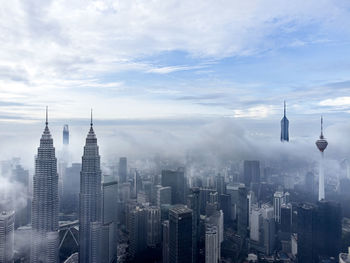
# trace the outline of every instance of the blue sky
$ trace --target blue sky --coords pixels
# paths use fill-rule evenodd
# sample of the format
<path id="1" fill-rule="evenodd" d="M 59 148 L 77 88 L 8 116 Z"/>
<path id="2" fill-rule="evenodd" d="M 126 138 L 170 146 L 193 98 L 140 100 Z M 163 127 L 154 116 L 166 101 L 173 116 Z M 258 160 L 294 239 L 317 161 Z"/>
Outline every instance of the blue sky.
<path id="1" fill-rule="evenodd" d="M 345 0 L 331 1 L 326 0 L 294 1 L 267 0 L 243 1 L 177 1 L 173 0 L 133 1 L 108 1 L 60 0 L 28 2 L 15 0 L 2 3 L 0 14 L 0 120 L 4 122 L 32 122 L 41 119 L 45 105 L 49 105 L 51 119 L 80 119 L 88 116 L 89 108 L 94 108 L 96 119 L 149 119 L 227 117 L 243 119 L 278 119 L 282 112 L 283 100 L 287 100 L 289 114 L 297 117 L 327 115 L 335 119 L 347 118 L 350 110 L 350 2 Z"/>

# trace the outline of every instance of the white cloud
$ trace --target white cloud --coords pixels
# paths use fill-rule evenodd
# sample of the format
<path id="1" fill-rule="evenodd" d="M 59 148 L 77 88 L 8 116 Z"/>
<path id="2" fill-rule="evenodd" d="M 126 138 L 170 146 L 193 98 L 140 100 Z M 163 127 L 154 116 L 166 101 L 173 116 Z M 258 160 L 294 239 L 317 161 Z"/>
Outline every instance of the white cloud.
<path id="1" fill-rule="evenodd" d="M 323 100 L 319 103 L 322 106 L 326 106 L 339 107 L 346 106 L 350 107 L 350 97 L 336 97 L 338 98 L 334 98 Z"/>
<path id="2" fill-rule="evenodd" d="M 105 76 L 131 70 L 146 73 L 168 74 L 174 72 L 205 67 L 202 60 L 198 65 L 172 65 L 172 61 L 167 61 L 169 65 L 155 61 L 149 61 L 149 57 L 170 51 L 184 51 L 189 56 L 210 61 L 232 56 L 245 56 L 259 53 L 263 51 L 290 45 L 288 41 L 284 42 L 273 36 L 278 35 L 283 37 L 293 33 L 293 43 L 307 43 L 323 39 L 326 33 L 340 30 L 347 33 L 349 20 L 347 8 L 330 0 L 290 1 L 271 0 L 237 1 L 194 0 L 190 1 L 163 0 L 141 1 L 115 0 L 98 1 L 78 0 L 26 1 L 15 0 L 3 2 L 0 14 L 0 62 L 1 68 L 0 91 L 18 102 L 26 102 L 36 105 L 54 104 L 56 108 L 79 114 L 78 105 L 84 109 L 96 105 L 121 105 L 119 94 L 103 94 L 107 92 L 128 91 L 135 87 L 122 80 L 108 80 Z M 312 37 L 298 39 L 295 33 L 309 26 L 318 26 L 312 33 Z M 145 110 L 136 105 L 154 104 L 151 102 L 137 101 L 133 97 L 135 109 L 128 109 L 143 116 Z M 85 91 L 90 86 L 100 93 L 94 96 Z M 159 109 L 152 108 L 152 116 L 159 115 Z M 234 114 L 240 116 L 247 114 L 238 111 Z M 99 102 L 106 97 L 110 100 L 104 102 Z M 110 109 L 104 109 L 105 113 L 109 115 Z M 194 109 L 186 106 L 185 111 Z M 193 112 L 202 112 L 196 108 Z M 29 113 L 31 108 L 24 108 Z"/>

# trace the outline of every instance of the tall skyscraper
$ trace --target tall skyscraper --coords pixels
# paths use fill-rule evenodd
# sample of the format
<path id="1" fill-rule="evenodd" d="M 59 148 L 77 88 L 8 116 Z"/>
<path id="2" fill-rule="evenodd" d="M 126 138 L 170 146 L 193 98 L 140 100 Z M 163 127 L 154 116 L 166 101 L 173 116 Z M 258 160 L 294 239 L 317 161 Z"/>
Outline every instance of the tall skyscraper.
<path id="1" fill-rule="evenodd" d="M 332 257 L 336 258 L 341 251 L 342 229 L 342 213 L 340 204 L 336 202 L 322 200 L 317 203 L 318 207 L 317 234 L 317 244 L 318 242 L 317 251 L 318 256 L 323 256 L 327 258 Z"/>
<path id="2" fill-rule="evenodd" d="M 102 239 L 104 243 L 101 248 L 101 255 L 104 262 L 108 263 L 113 261 L 113 259 L 117 257 L 117 237 L 118 233 L 117 229 L 118 219 L 117 211 L 118 207 L 118 181 L 107 181 L 107 180 L 103 182 L 102 189 L 102 235 Z"/>
<path id="3" fill-rule="evenodd" d="M 3 263 L 11 263 L 13 262 L 14 250 L 14 230 L 15 212 L 13 211 L 7 212 L 3 211 L 5 212 L 0 213 L 0 262 Z"/>
<path id="4" fill-rule="evenodd" d="M 286 204 L 286 196 L 284 192 L 282 191 L 276 191 L 274 194 L 273 204 L 274 206 L 274 218 L 277 223 L 280 223 L 281 221 L 281 208 L 282 204 Z"/>
<path id="5" fill-rule="evenodd" d="M 99 247 L 98 239 L 101 235 L 101 229 L 98 228 L 101 226 L 101 178 L 100 161 L 99 148 L 97 144 L 97 139 L 93 129 L 92 114 L 91 117 L 90 130 L 87 136 L 82 159 L 82 166 L 80 184 L 80 194 L 79 217 L 80 226 L 79 227 L 79 263 L 86 263 L 97 262 L 95 260 L 99 254 Z"/>
<path id="6" fill-rule="evenodd" d="M 127 179 L 127 158 L 125 157 L 121 157 L 119 160 L 118 172 L 119 180 L 121 183 L 125 183 Z"/>
<path id="7" fill-rule="evenodd" d="M 69 131 L 68 124 L 65 124 L 63 128 L 63 145 L 69 145 Z"/>
<path id="8" fill-rule="evenodd" d="M 162 244 L 162 262 L 165 263 L 169 263 L 169 220 L 164 220 L 162 224 L 162 235 L 163 239 Z"/>
<path id="9" fill-rule="evenodd" d="M 244 162 L 243 173 L 243 177 L 244 177 L 242 181 L 248 189 L 249 188 L 251 187 L 251 184 L 259 184 L 260 182 L 260 162 L 255 160 L 249 161 L 251 160 L 245 160 Z"/>
<path id="10" fill-rule="evenodd" d="M 325 198 L 325 183 L 323 163 L 324 159 L 324 151 L 327 147 L 328 143 L 326 139 L 324 138 L 323 133 L 323 117 L 321 117 L 321 134 L 318 140 L 316 141 L 316 145 L 319 150 L 321 154 L 321 157 L 319 171 L 319 185 L 318 200 L 326 199 Z"/>
<path id="11" fill-rule="evenodd" d="M 219 242 L 219 235 L 217 229 L 217 227 L 212 225 L 208 225 L 206 226 L 205 239 L 205 263 L 218 263 L 220 259 L 219 256 L 219 251 L 220 247 Z"/>
<path id="12" fill-rule="evenodd" d="M 169 263 L 192 263 L 192 210 L 182 205 L 177 205 L 169 210 Z"/>
<path id="13" fill-rule="evenodd" d="M 130 241 L 129 249 L 129 253 L 131 258 L 134 259 L 142 252 L 146 250 L 147 246 L 147 242 L 146 221 L 146 212 L 145 208 L 140 206 L 136 206 L 134 209 L 129 212 L 128 224 L 129 226 L 129 243 Z"/>
<path id="14" fill-rule="evenodd" d="M 238 223 L 237 226 L 238 236 L 239 234 L 243 240 L 247 237 L 248 229 L 247 231 L 248 225 L 248 207 L 247 194 L 247 190 L 245 186 L 241 185 L 238 189 L 238 205 L 237 214 L 238 220 L 237 218 Z"/>
<path id="15" fill-rule="evenodd" d="M 297 256 L 298 258 L 298 262 L 308 262 L 313 263 L 318 262 L 317 259 L 316 235 L 317 231 L 316 225 L 317 219 L 317 207 L 311 204 L 300 204 L 297 209 L 298 216 L 297 217 L 297 246 L 298 252 Z"/>
<path id="16" fill-rule="evenodd" d="M 32 263 L 43 262 L 58 262 L 58 247 L 50 246 L 53 242 L 58 244 L 58 240 L 54 241 L 54 237 L 58 238 L 58 216 L 59 203 L 58 194 L 58 184 L 57 161 L 55 154 L 55 149 L 53 145 L 53 141 L 48 126 L 48 111 L 46 108 L 46 121 L 44 131 L 40 140 L 40 144 L 35 161 L 35 173 L 33 177 L 33 189 L 32 212 L 32 230 L 31 251 L 30 260 Z"/>
<path id="17" fill-rule="evenodd" d="M 146 207 L 146 221 L 147 241 L 147 245 L 150 247 L 155 247 L 160 243 L 161 239 L 161 219 L 160 208 L 155 206 L 148 206 L 150 207 Z"/>
<path id="18" fill-rule="evenodd" d="M 199 250 L 200 228 L 200 208 L 199 199 L 200 191 L 198 187 L 194 187 L 190 189 L 190 194 L 188 197 L 188 207 L 193 210 L 192 221 L 192 263 L 196 263 L 198 260 Z"/>
<path id="19" fill-rule="evenodd" d="M 171 204 L 171 187 L 162 187 L 160 186 L 157 190 L 157 204 L 159 207 L 164 204 Z"/>
<path id="20" fill-rule="evenodd" d="M 162 186 L 170 186 L 171 188 L 172 200 L 172 204 L 185 204 L 185 186 L 184 169 L 180 168 L 175 171 L 169 170 L 163 170 L 161 180 Z"/>
<path id="21" fill-rule="evenodd" d="M 286 116 L 286 103 L 284 100 L 284 115 L 281 121 L 281 135 L 280 139 L 282 142 L 287 141 L 288 143 L 289 139 L 289 121 Z"/>

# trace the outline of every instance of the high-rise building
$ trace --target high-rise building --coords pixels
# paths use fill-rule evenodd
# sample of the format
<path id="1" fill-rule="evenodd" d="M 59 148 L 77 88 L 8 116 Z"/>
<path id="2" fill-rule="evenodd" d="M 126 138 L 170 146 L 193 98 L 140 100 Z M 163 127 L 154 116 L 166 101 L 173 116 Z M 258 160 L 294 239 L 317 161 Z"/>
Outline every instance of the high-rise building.
<path id="1" fill-rule="evenodd" d="M 157 190 L 157 204 L 159 207 L 164 204 L 171 204 L 171 187 L 167 186 L 169 187 L 159 187 Z"/>
<path id="2" fill-rule="evenodd" d="M 220 209 L 220 211 L 217 211 L 210 216 L 206 218 L 205 222 L 206 226 L 215 226 L 218 240 L 216 245 L 217 257 L 218 261 L 221 257 L 221 243 L 223 242 L 224 238 L 224 226 L 223 221 L 224 221 L 223 217 L 223 213 Z"/>
<path id="3" fill-rule="evenodd" d="M 164 220 L 162 224 L 162 235 L 163 239 L 162 244 L 162 262 L 165 263 L 169 263 L 169 220 Z"/>
<path id="4" fill-rule="evenodd" d="M 93 128 L 92 117 L 91 118 L 90 129 L 86 139 L 86 143 L 84 147 L 84 152 L 82 158 L 82 166 L 80 184 L 79 226 L 79 263 L 96 262 L 95 259 L 100 254 L 98 240 L 101 235 L 101 216 L 101 178 L 100 161 L 99 148 L 97 144 L 97 139 Z"/>
<path id="5" fill-rule="evenodd" d="M 200 208 L 199 199 L 200 191 L 198 187 L 194 187 L 190 189 L 190 193 L 188 196 L 188 204 L 187 206 L 193 211 L 192 220 L 192 263 L 196 263 L 198 261 L 199 249 L 200 229 Z"/>
<path id="6" fill-rule="evenodd" d="M 219 242 L 219 235 L 217 229 L 217 227 L 212 225 L 208 225 L 206 226 L 205 239 L 205 263 L 218 263 L 220 259 L 219 256 L 219 251 L 220 247 Z"/>
<path id="7" fill-rule="evenodd" d="M 129 249 L 129 253 L 131 258 L 134 259 L 142 252 L 146 250 L 147 246 L 147 241 L 146 216 L 146 212 L 145 208 L 140 206 L 136 206 L 134 209 L 129 212 L 129 219 L 128 217 L 129 223 L 129 244 L 130 242 Z"/>
<path id="8" fill-rule="evenodd" d="M 163 170 L 162 173 L 161 182 L 162 186 L 170 186 L 171 188 L 172 200 L 172 204 L 185 204 L 185 185 L 184 170 L 183 168 L 179 168 L 175 171 L 169 170 Z"/>
<path id="9" fill-rule="evenodd" d="M 287 141 L 288 143 L 289 139 L 289 121 L 286 116 L 286 103 L 284 100 L 284 115 L 281 121 L 281 135 L 280 139 L 282 142 Z"/>
<path id="10" fill-rule="evenodd" d="M 238 219 L 237 220 L 237 229 L 238 235 L 240 235 L 243 240 L 247 237 L 248 229 L 248 207 L 247 194 L 247 190 L 245 186 L 241 185 L 238 189 L 238 202 L 237 207 L 238 205 L 237 215 Z"/>
<path id="11" fill-rule="evenodd" d="M 58 238 L 58 235 L 48 233 L 53 232 L 58 233 L 58 211 L 59 207 L 58 190 L 57 160 L 55 156 L 55 149 L 53 145 L 53 141 L 48 126 L 48 113 L 46 108 L 46 119 L 45 128 L 40 140 L 40 144 L 37 155 L 35 159 L 35 173 L 33 179 L 32 221 L 31 219 L 32 229 L 31 251 L 30 260 L 32 263 L 43 262 L 51 263 L 52 262 L 58 262 L 58 247 L 50 246 L 49 245 L 57 242 L 53 240 L 54 237 Z"/>
<path id="12" fill-rule="evenodd" d="M 228 194 L 223 194 L 219 196 L 219 206 L 222 211 L 223 211 L 224 215 L 224 220 L 225 224 L 228 224 L 230 222 L 231 218 L 231 200 L 231 196 Z"/>
<path id="13" fill-rule="evenodd" d="M 61 206 L 63 211 L 68 214 L 69 213 L 74 213 L 78 214 L 79 204 L 79 198 L 80 178 L 81 164 L 79 163 L 72 163 L 71 167 L 66 167 L 63 180 L 63 193 L 61 201 Z"/>
<path id="14" fill-rule="evenodd" d="M 318 262 L 317 257 L 316 237 L 317 231 L 316 224 L 317 220 L 317 207 L 311 204 L 305 204 L 298 205 L 297 212 L 298 213 L 297 220 L 297 248 L 298 252 L 297 254 L 298 262 L 306 262 L 313 263 Z"/>
<path id="15" fill-rule="evenodd" d="M 322 200 L 317 203 L 318 207 L 317 226 L 317 253 L 319 256 L 323 256 L 327 258 L 332 257 L 336 258 L 341 251 L 342 229 L 342 213 L 340 203 Z"/>
<path id="16" fill-rule="evenodd" d="M 274 218 L 277 223 L 280 223 L 281 221 L 281 205 L 286 203 L 286 198 L 284 192 L 280 191 L 276 191 L 274 194 L 274 199 L 273 203 L 274 207 Z"/>
<path id="17" fill-rule="evenodd" d="M 63 128 L 63 145 L 68 145 L 69 143 L 69 131 L 68 124 L 65 124 Z"/>
<path id="18" fill-rule="evenodd" d="M 102 234 L 102 239 L 105 243 L 101 248 L 101 255 L 105 262 L 112 262 L 117 256 L 117 240 L 118 230 L 117 232 L 118 217 L 117 213 L 118 207 L 117 208 L 118 202 L 118 181 L 107 181 L 102 183 L 102 225 L 103 229 Z"/>
<path id="19" fill-rule="evenodd" d="M 263 235 L 265 254 L 270 256 L 273 252 L 275 248 L 275 228 L 274 213 L 274 208 L 266 204 L 265 203 L 262 207 L 263 227 Z"/>
<path id="20" fill-rule="evenodd" d="M 127 181 L 127 159 L 126 157 L 122 157 L 119 159 L 118 174 L 119 178 L 119 182 L 124 183 Z"/>
<path id="21" fill-rule="evenodd" d="M 319 171 L 319 185 L 318 200 L 326 199 L 325 198 L 325 182 L 323 165 L 324 155 L 324 151 L 327 147 L 328 143 L 326 139 L 324 138 L 323 133 L 323 119 L 321 116 L 321 134 L 319 138 L 316 142 L 316 145 L 319 150 L 321 154 L 320 166 Z"/>
<path id="22" fill-rule="evenodd" d="M 146 210 L 146 221 L 147 241 L 147 245 L 150 247 L 155 247 L 160 243 L 161 239 L 161 219 L 160 208 L 155 206 L 150 206 L 145 208 Z"/>
<path id="23" fill-rule="evenodd" d="M 169 263 L 192 263 L 192 210 L 182 205 L 178 205 L 173 207 L 169 211 Z"/>
<path id="24" fill-rule="evenodd" d="M 292 231 L 291 226 L 292 228 L 292 208 L 291 204 L 282 204 L 281 207 L 280 212 L 281 210 L 280 217 L 280 229 L 282 233 L 286 233 L 289 234 L 289 238 Z"/>
<path id="25" fill-rule="evenodd" d="M 12 263 L 14 258 L 13 259 L 14 253 L 14 230 L 15 212 L 13 211 L 7 212 L 3 211 L 0 215 L 0 262 L 3 263 Z"/>
<path id="26" fill-rule="evenodd" d="M 216 177 L 216 191 L 217 191 L 219 195 L 227 193 L 226 192 L 226 188 L 225 177 L 219 174 Z"/>
<path id="27" fill-rule="evenodd" d="M 260 183 L 260 162 L 255 160 L 251 161 L 247 160 L 245 160 L 243 166 L 243 179 L 242 181 L 248 189 L 249 188 L 253 186 L 250 184 L 256 185 Z"/>

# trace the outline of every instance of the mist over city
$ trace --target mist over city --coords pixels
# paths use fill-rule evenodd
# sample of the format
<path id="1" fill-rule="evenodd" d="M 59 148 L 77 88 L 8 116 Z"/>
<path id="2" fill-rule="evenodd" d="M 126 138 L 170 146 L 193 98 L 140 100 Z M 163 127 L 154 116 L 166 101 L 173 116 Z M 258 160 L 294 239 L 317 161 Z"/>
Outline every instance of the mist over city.
<path id="1" fill-rule="evenodd" d="M 0 18 L 0 263 L 249 263 L 253 262 L 302 263 L 350 263 L 350 66 L 350 3 L 345 0 L 246 1 L 104 0 L 48 0 L 29 1 L 15 0 L 1 2 Z"/>

